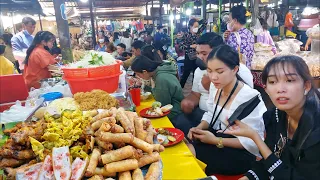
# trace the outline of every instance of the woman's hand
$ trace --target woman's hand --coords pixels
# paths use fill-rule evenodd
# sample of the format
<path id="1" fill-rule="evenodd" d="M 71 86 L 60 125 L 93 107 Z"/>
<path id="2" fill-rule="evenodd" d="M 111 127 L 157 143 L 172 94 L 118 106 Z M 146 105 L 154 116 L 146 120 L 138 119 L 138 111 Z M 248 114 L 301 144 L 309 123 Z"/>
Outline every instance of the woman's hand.
<path id="1" fill-rule="evenodd" d="M 194 49 L 198 46 L 196 44 L 194 44 L 190 45 L 190 47 Z"/>
<path id="2" fill-rule="evenodd" d="M 194 127 L 190 129 L 188 135 L 187 135 L 190 140 L 193 140 L 194 138 L 193 133 L 194 133 L 196 129 L 200 129 L 201 131 L 201 128 L 197 126 L 198 127 Z"/>
<path id="3" fill-rule="evenodd" d="M 239 180 L 249 180 L 247 176 L 244 176 L 238 179 Z"/>
<path id="4" fill-rule="evenodd" d="M 224 32 L 224 39 L 227 40 L 229 38 L 230 32 L 231 31 L 227 30 Z"/>
<path id="5" fill-rule="evenodd" d="M 216 145 L 218 143 L 218 139 L 214 134 L 207 130 L 195 129 L 193 131 L 193 137 L 199 140 L 203 143 Z"/>
<path id="6" fill-rule="evenodd" d="M 234 125 L 227 129 L 227 130 L 223 133 L 232 135 L 236 136 L 240 136 L 247 137 L 253 139 L 254 136 L 257 132 L 251 128 L 251 127 L 246 124 L 241 122 L 242 121 L 236 120 Z"/>

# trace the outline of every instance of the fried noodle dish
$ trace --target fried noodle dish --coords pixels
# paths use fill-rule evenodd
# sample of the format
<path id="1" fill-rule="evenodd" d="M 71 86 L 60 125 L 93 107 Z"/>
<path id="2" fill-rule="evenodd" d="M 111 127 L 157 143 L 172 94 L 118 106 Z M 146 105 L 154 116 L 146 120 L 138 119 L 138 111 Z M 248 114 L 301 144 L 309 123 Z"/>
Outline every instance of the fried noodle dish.
<path id="1" fill-rule="evenodd" d="M 117 100 L 106 92 L 101 90 L 93 90 L 90 92 L 86 92 L 84 93 L 82 92 L 74 94 L 74 98 L 75 100 L 79 105 L 81 110 L 84 111 L 92 110 L 97 109 L 109 109 L 112 107 L 118 107 L 118 100 Z"/>

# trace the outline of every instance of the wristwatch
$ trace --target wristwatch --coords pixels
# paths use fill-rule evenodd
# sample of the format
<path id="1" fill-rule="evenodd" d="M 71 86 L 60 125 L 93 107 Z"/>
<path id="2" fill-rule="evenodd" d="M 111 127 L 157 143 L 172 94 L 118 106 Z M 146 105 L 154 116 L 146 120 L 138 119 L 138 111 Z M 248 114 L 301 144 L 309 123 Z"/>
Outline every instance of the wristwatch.
<path id="1" fill-rule="evenodd" d="M 221 137 L 219 137 L 219 140 L 217 145 L 215 145 L 219 148 L 224 148 L 223 142 L 223 138 Z"/>

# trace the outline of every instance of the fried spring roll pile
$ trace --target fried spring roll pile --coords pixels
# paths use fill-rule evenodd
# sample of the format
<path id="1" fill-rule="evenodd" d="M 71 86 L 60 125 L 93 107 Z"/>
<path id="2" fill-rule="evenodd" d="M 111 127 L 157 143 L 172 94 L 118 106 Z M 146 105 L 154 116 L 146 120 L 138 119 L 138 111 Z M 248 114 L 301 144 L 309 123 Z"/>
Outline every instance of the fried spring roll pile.
<path id="1" fill-rule="evenodd" d="M 164 147 L 159 144 L 153 144 L 153 139 L 156 133 L 151 124 L 150 120 L 138 117 L 137 113 L 126 111 L 120 107 L 119 109 L 113 108 L 112 109 L 103 111 L 94 117 L 91 123 L 91 129 L 94 133 L 92 134 L 95 144 L 93 149 L 85 176 L 90 177 L 116 177 L 120 180 L 144 180 L 145 178 L 150 179 L 159 179 L 160 173 L 161 171 L 159 163 L 160 159 L 160 152 L 164 151 Z M 150 165 L 146 178 L 144 177 L 140 168 Z"/>

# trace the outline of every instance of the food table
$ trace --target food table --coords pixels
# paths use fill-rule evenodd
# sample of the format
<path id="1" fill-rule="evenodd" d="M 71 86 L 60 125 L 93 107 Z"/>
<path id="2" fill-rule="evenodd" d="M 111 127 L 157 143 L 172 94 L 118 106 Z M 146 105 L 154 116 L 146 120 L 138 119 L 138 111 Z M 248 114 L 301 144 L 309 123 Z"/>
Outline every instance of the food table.
<path id="1" fill-rule="evenodd" d="M 194 179 L 203 178 L 207 176 L 202 169 L 206 166 L 194 157 L 191 152 L 183 141 L 178 144 L 174 146 L 168 147 L 165 148 L 165 151 L 161 152 L 160 155 L 162 159 L 163 165 L 163 179 L 171 179 L 169 180 L 178 179 Z M 169 127 L 174 127 L 167 116 L 160 118 L 151 119 L 151 122 L 154 128 Z M 137 113 L 146 108 L 150 107 L 154 100 L 150 98 L 150 99 L 141 102 L 140 106 L 136 108 Z"/>

